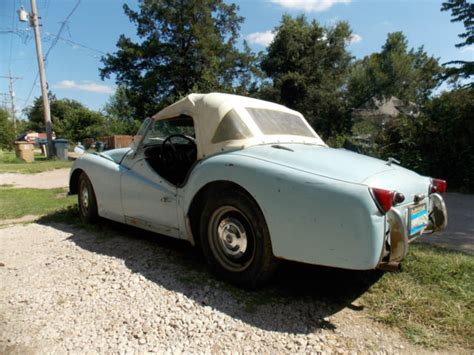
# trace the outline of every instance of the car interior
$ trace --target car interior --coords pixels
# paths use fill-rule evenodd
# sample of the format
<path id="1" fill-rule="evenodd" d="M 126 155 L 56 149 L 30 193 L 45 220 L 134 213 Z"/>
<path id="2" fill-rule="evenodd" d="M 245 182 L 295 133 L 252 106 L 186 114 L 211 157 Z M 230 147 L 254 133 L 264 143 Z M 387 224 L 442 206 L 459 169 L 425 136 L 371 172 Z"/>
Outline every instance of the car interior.
<path id="1" fill-rule="evenodd" d="M 168 181 L 175 185 L 181 185 L 185 182 L 186 178 L 192 167 L 197 160 L 197 147 L 195 141 L 195 137 L 194 124 L 192 118 L 188 116 L 181 116 L 167 120 L 159 120 L 154 122 L 148 133 L 144 138 L 144 152 L 145 158 L 148 163 L 157 173 Z"/>

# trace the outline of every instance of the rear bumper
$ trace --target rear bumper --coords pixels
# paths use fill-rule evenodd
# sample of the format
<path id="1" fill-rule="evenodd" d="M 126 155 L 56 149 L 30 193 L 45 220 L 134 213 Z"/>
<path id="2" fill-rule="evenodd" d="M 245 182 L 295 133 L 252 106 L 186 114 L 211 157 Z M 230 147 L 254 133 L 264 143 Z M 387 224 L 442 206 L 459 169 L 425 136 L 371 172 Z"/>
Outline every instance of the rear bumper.
<path id="1" fill-rule="evenodd" d="M 428 226 L 416 236 L 410 238 L 408 231 L 408 215 L 406 209 L 402 211 L 392 208 L 387 214 L 387 221 L 388 229 L 385 236 L 384 247 L 379 264 L 377 268 L 389 271 L 400 270 L 400 263 L 406 255 L 408 251 L 408 245 L 424 233 L 432 233 L 443 230 L 447 227 L 447 222 L 448 218 L 446 205 L 441 195 L 434 193 L 429 196 L 429 209 L 428 213 L 429 219 Z"/>

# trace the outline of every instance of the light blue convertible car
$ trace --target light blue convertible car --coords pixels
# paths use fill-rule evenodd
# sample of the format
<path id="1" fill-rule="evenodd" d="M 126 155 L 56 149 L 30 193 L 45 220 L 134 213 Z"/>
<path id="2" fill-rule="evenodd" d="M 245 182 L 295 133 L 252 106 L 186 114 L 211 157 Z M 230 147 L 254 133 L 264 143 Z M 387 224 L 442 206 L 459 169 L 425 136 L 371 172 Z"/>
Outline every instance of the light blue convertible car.
<path id="1" fill-rule="evenodd" d="M 270 277 L 279 259 L 357 270 L 377 269 L 396 270 L 407 253 L 409 243 L 421 235 L 445 229 L 447 222 L 447 211 L 441 194 L 446 190 L 446 181 L 421 176 L 400 166 L 392 159 L 384 161 L 347 151 L 328 147 L 299 113 L 277 104 L 239 96 L 213 93 L 209 94 L 192 94 L 145 120 L 131 147 L 94 154 L 85 154 L 74 163 L 70 176 L 70 193 L 78 195 L 81 219 L 93 223 L 99 216 L 184 240 L 200 246 L 211 268 L 221 276 L 239 285 L 257 286 Z"/>

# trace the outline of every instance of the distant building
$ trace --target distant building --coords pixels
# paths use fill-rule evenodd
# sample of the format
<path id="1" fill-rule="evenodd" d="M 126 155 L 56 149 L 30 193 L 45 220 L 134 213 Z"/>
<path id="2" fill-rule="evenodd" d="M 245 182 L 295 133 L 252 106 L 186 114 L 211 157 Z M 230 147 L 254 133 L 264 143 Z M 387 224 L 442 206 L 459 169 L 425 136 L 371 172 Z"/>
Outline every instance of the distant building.
<path id="1" fill-rule="evenodd" d="M 397 117 L 401 114 L 416 117 L 419 115 L 419 110 L 417 105 L 412 102 L 405 102 L 394 96 L 389 98 L 380 100 L 375 98 L 375 97 L 369 100 L 359 108 L 353 110 L 352 117 L 353 121 L 356 122 L 362 119 L 370 117 L 375 118 L 379 118 L 382 124 L 393 118 Z"/>
<path id="2" fill-rule="evenodd" d="M 359 108 L 353 110 L 352 115 L 353 127 L 352 132 L 351 143 L 354 147 L 350 150 L 358 150 L 368 152 L 373 146 L 373 135 L 381 131 L 386 124 L 403 114 L 415 118 L 419 116 L 420 112 L 418 106 L 412 102 L 405 102 L 393 96 L 389 98 L 379 100 L 374 97 Z"/>

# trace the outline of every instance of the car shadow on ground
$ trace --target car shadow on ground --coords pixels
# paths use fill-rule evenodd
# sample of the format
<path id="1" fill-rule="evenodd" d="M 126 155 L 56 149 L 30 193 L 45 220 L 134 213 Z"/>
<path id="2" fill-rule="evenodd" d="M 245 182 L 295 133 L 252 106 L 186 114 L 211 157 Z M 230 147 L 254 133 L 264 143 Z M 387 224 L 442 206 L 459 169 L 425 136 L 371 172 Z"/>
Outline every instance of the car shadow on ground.
<path id="1" fill-rule="evenodd" d="M 42 219 L 38 222 L 72 234 L 68 239 L 85 250 L 123 260 L 125 264 L 130 270 L 171 291 L 178 292 L 204 306 L 208 306 L 253 326 L 271 331 L 300 334 L 306 334 L 321 328 L 332 329 L 337 328 L 328 317 L 347 307 L 356 312 L 364 308 L 352 303 L 379 280 L 383 273 L 379 271 L 350 271 L 304 264 L 286 261 L 282 261 L 270 283 L 264 287 L 257 290 L 247 290 L 233 286 L 216 278 L 208 269 L 205 260 L 198 248 L 192 247 L 189 243 L 110 221 L 102 220 L 99 225 L 93 227 L 80 225 L 76 216 L 71 217 L 69 212 L 69 216 L 62 216 L 60 212 Z M 60 222 L 66 220 L 70 223 Z"/>

